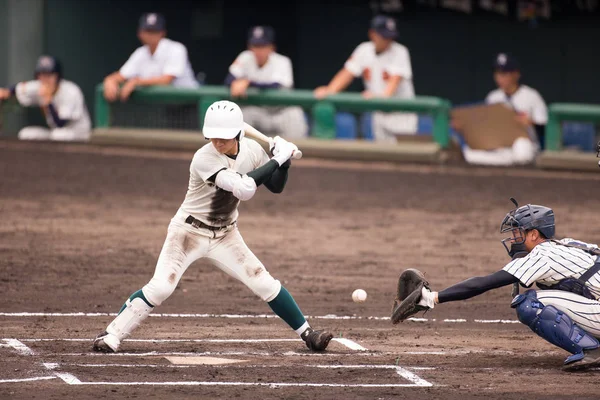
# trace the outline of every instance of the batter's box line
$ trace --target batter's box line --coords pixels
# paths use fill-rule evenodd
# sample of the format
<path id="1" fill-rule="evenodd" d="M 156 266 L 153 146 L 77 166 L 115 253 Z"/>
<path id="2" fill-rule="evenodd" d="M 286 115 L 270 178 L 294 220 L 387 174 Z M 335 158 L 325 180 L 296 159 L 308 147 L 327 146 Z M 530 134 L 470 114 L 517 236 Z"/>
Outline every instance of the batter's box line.
<path id="1" fill-rule="evenodd" d="M 154 313 L 149 315 L 150 317 L 161 318 L 214 318 L 237 319 L 276 319 L 280 317 L 272 314 L 218 314 L 196 313 L 185 314 L 163 313 Z M 0 316 L 9 317 L 114 317 L 118 313 L 98 313 L 76 312 L 67 313 L 53 312 L 0 312 Z M 406 320 L 413 322 L 432 322 L 455 323 L 465 323 L 470 322 L 488 324 L 510 324 L 521 323 L 517 320 L 495 319 L 475 319 L 471 321 L 464 319 L 445 319 L 441 320 L 424 318 L 418 318 L 414 317 Z M 307 319 L 336 320 L 374 320 L 389 321 L 391 317 L 383 316 L 340 316 L 333 314 L 318 316 L 306 316 Z"/>
<path id="2" fill-rule="evenodd" d="M 406 384 L 387 383 L 385 384 L 352 384 L 296 382 L 294 383 L 284 382 L 255 382 L 225 381 L 176 381 L 158 382 L 150 381 L 128 382 L 112 382 L 108 381 L 90 382 L 85 382 L 80 380 L 71 374 L 62 372 L 55 371 L 55 375 L 60 378 L 66 383 L 70 385 L 91 385 L 138 386 L 264 386 L 272 388 L 285 387 L 333 387 L 362 388 L 382 388 L 405 387 L 432 387 L 434 384 L 422 378 L 413 372 L 404 367 L 399 366 L 377 365 L 306 365 L 306 367 L 325 369 L 387 369 L 394 370 L 398 376 L 412 383 Z M 50 370 L 55 370 L 61 365 L 57 363 L 44 363 L 45 367 Z M 278 366 L 262 366 L 265 367 L 280 367 Z M 252 368 L 252 366 L 248 366 L 245 368 Z"/>

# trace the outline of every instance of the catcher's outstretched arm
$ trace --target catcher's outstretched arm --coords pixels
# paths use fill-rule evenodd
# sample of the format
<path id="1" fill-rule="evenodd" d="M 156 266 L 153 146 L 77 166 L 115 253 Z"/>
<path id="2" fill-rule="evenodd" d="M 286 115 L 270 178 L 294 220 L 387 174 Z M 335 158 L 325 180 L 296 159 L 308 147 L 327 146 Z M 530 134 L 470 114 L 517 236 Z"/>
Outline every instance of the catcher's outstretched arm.
<path id="1" fill-rule="evenodd" d="M 487 291 L 519 282 L 518 278 L 503 270 L 501 270 L 486 276 L 471 278 L 456 284 L 438 292 L 438 303 L 442 303 L 451 301 L 464 300 L 481 294 Z"/>

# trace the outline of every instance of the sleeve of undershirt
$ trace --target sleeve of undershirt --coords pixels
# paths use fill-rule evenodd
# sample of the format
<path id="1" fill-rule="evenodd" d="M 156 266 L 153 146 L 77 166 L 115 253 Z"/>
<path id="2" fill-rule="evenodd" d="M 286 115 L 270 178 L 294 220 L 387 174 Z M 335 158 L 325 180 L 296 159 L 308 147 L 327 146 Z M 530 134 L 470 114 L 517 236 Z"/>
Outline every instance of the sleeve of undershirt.
<path id="1" fill-rule="evenodd" d="M 179 43 L 173 45 L 163 70 L 163 74 L 172 76 L 177 77 L 181 77 L 184 73 L 187 65 L 188 59 L 188 54 L 187 50 L 185 46 Z"/>
<path id="2" fill-rule="evenodd" d="M 548 121 L 548 110 L 545 102 L 539 92 L 535 91 L 532 100 L 532 105 L 531 109 L 532 113 L 530 117 L 532 121 L 535 125 L 546 125 Z"/>
<path id="3" fill-rule="evenodd" d="M 139 75 L 140 69 L 141 55 L 141 51 L 144 49 L 140 47 L 133 52 L 125 63 L 120 69 L 119 71 L 122 76 L 127 79 L 133 78 Z"/>
<path id="4" fill-rule="evenodd" d="M 438 292 L 438 302 L 441 303 L 468 299 L 493 289 L 509 285 L 518 281 L 514 276 L 504 270 L 500 270 L 492 274 L 481 277 L 474 277 L 456 284 Z"/>

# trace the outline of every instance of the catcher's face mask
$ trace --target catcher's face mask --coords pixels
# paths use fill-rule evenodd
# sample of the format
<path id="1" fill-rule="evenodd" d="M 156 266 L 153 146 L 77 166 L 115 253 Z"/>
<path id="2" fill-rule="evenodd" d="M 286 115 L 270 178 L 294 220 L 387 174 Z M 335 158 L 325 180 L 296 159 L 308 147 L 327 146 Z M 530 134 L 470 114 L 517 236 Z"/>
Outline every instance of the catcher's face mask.
<path id="1" fill-rule="evenodd" d="M 522 228 L 520 222 L 514 217 L 518 208 L 518 205 L 515 200 L 514 202 L 517 207 L 508 213 L 503 220 L 501 224 L 500 231 L 502 233 L 511 232 L 511 236 L 505 238 L 501 241 L 506 250 L 511 258 L 514 258 L 517 253 L 522 253 L 527 251 L 525 246 L 526 234 L 526 230 Z"/>

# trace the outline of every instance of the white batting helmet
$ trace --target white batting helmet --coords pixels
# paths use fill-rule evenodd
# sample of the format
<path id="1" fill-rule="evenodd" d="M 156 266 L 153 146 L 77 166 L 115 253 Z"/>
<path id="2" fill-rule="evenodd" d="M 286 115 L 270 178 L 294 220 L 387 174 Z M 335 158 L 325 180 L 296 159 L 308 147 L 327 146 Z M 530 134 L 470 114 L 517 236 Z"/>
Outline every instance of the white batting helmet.
<path id="1" fill-rule="evenodd" d="M 244 123 L 242 111 L 236 103 L 230 101 L 222 100 L 214 103 L 210 106 L 205 115 L 203 128 L 202 131 L 206 139 L 232 139 L 240 135 L 240 140 L 244 135 Z"/>

